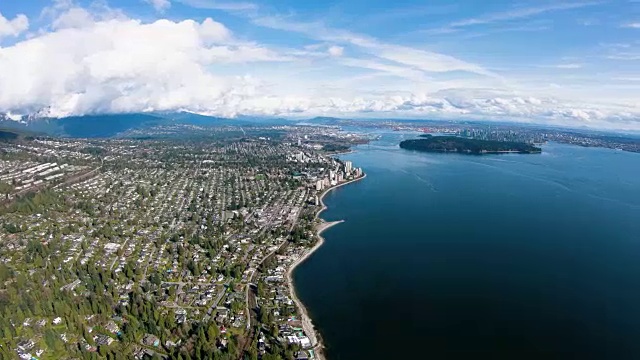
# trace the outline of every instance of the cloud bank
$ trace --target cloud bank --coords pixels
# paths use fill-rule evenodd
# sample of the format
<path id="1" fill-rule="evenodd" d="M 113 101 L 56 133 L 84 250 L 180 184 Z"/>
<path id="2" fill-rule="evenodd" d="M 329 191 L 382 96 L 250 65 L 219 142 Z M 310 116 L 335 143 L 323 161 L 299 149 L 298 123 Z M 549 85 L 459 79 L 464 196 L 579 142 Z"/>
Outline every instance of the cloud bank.
<path id="1" fill-rule="evenodd" d="M 466 118 L 545 122 L 563 125 L 582 125 L 601 128 L 640 130 L 638 106 L 600 105 L 558 100 L 550 96 L 534 96 L 510 87 L 503 77 L 482 66 L 444 54 L 384 42 L 371 37 L 328 28 L 320 24 L 293 23 L 274 18 L 251 18 L 260 26 L 302 34 L 317 43 L 299 48 L 272 47 L 243 39 L 222 23 L 213 19 L 176 21 L 164 19 L 147 22 L 130 18 L 117 11 L 106 11 L 98 14 L 76 6 L 57 7 L 49 26 L 26 38 L 19 38 L 29 27 L 29 20 L 23 14 L 9 20 L 0 15 L 0 38 L 19 37 L 14 43 L 0 48 L 0 113 L 33 114 L 50 117 L 91 114 L 185 110 L 204 114 L 233 117 L 237 115 L 302 116 Z M 357 69 L 357 74 L 300 78 L 297 74 L 326 68 Z M 466 73 L 473 81 L 438 81 L 437 75 Z M 228 3 L 193 0 L 180 1 L 203 7 L 230 7 Z M 159 12 L 168 9 L 171 4 L 165 0 L 148 0 Z M 578 67 L 568 63 L 557 68 L 573 69 Z M 402 80 L 401 87 L 389 85 Z"/>
<path id="2" fill-rule="evenodd" d="M 209 18 L 200 23 L 190 20 L 176 22 L 161 20 L 146 24 L 133 19 L 115 19 L 94 22 L 88 13 L 73 8 L 54 22 L 55 31 L 0 49 L 0 110 L 15 112 L 40 112 L 44 115 L 56 117 L 104 112 L 129 112 L 186 109 L 232 115 L 233 105 L 254 93 L 252 80 L 241 77 L 223 77 L 214 75 L 206 68 L 212 65 L 234 62 L 277 61 L 279 57 L 267 49 L 256 45 L 237 43 L 228 29 L 223 25 Z"/>

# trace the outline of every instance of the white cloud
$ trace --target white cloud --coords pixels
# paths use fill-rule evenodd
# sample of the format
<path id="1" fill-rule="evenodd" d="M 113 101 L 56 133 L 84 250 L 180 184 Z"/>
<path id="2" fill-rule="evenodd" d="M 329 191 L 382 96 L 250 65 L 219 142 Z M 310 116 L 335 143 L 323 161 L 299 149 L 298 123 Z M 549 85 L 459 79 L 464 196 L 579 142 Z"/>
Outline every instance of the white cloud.
<path id="1" fill-rule="evenodd" d="M 349 58 L 345 58 L 340 63 L 346 66 L 356 67 L 374 70 L 400 77 L 413 81 L 422 81 L 426 80 L 424 73 L 418 70 L 408 68 L 400 66 L 386 64 L 371 60 L 366 60 Z"/>
<path id="2" fill-rule="evenodd" d="M 499 12 L 492 13 L 481 16 L 455 21 L 443 27 L 423 30 L 417 32 L 432 35 L 459 33 L 465 28 L 473 26 L 491 24 L 503 22 L 511 22 L 515 20 L 525 19 L 552 12 L 576 9 L 602 4 L 602 2 L 557 2 L 534 7 L 520 7 Z M 467 38 L 477 37 L 495 33 L 505 32 L 528 31 L 540 31 L 550 28 L 546 25 L 533 26 L 521 25 L 516 27 L 496 28 L 492 28 L 480 33 L 474 33 L 467 35 Z"/>
<path id="3" fill-rule="evenodd" d="M 486 29 L 479 31 L 475 31 L 467 32 L 459 37 L 465 39 L 469 39 L 483 37 L 503 33 L 531 32 L 537 32 L 546 31 L 551 29 L 551 27 L 547 25 L 540 25 L 528 24 L 530 25 L 518 26 L 507 26 L 498 28 Z M 454 28 L 448 28 L 455 31 L 460 29 Z"/>
<path id="4" fill-rule="evenodd" d="M 562 64 L 548 65 L 543 65 L 539 67 L 548 68 L 562 69 L 571 70 L 580 69 L 584 67 L 584 64 L 578 63 L 560 63 Z"/>
<path id="5" fill-rule="evenodd" d="M 248 115 L 311 116 L 320 115 L 349 116 L 454 118 L 458 117 L 520 121 L 537 121 L 553 123 L 640 130 L 640 108 L 633 98 L 624 105 L 598 104 L 574 89 L 548 85 L 533 92 L 531 87 L 504 79 L 481 65 L 442 53 L 386 42 L 369 36 L 328 28 L 322 23 L 298 23 L 287 18 L 250 16 L 250 20 L 262 26 L 300 34 L 309 41 L 300 48 L 274 48 L 242 39 L 223 24 L 210 18 L 200 22 L 161 20 L 146 22 L 129 18 L 121 12 L 104 7 L 79 8 L 72 0 L 59 0 L 42 14 L 51 24 L 34 37 L 0 49 L 0 113 L 22 114 L 36 112 L 58 117 L 94 113 L 184 110 L 221 116 Z M 179 0 L 219 9 L 227 4 L 205 0 Z M 581 64 L 563 63 L 549 67 L 577 70 Z M 557 101 L 562 95 L 577 93 L 573 101 Z M 638 87 L 609 95 L 619 100 L 618 94 L 633 94 Z M 248 5 L 235 2 L 236 8 Z M 565 63 L 575 58 L 562 58 Z M 631 55 L 633 48 L 624 48 Z"/>
<path id="6" fill-rule="evenodd" d="M 344 52 L 344 48 L 340 46 L 331 46 L 330 48 L 329 46 L 328 52 L 331 56 L 338 57 L 342 56 Z"/>
<path id="7" fill-rule="evenodd" d="M 94 21 L 93 15 L 86 10 L 78 7 L 74 7 L 67 10 L 61 14 L 53 21 L 52 26 L 54 29 L 73 28 L 80 28 L 85 27 L 91 25 Z"/>
<path id="8" fill-rule="evenodd" d="M 631 22 L 633 23 L 627 23 L 620 26 L 624 28 L 640 29 L 640 22 Z"/>
<path id="9" fill-rule="evenodd" d="M 618 76 L 613 78 L 612 79 L 612 80 L 626 82 L 640 82 L 640 76 L 637 77 L 633 76 L 627 76 L 629 77 L 622 76 Z"/>
<path id="10" fill-rule="evenodd" d="M 542 6 L 525 8 L 514 9 L 486 15 L 481 17 L 472 18 L 451 23 L 450 27 L 460 27 L 485 24 L 502 21 L 506 21 L 527 18 L 549 12 L 574 9 L 601 4 L 600 2 L 571 2 L 565 3 L 559 2 Z"/>
<path id="11" fill-rule="evenodd" d="M 636 61 L 640 60 L 640 53 L 635 53 L 621 52 L 615 54 L 607 55 L 606 58 L 611 60 L 632 61 Z"/>
<path id="12" fill-rule="evenodd" d="M 236 45 L 234 46 L 213 46 L 204 51 L 203 52 L 203 59 L 209 63 L 236 63 L 259 62 L 269 62 L 292 61 L 296 58 L 281 55 L 272 50 L 263 47 L 240 45 Z"/>
<path id="13" fill-rule="evenodd" d="M 147 24 L 131 19 L 115 19 L 95 22 L 81 28 L 65 28 L 0 49 L 0 111 L 29 112 L 45 110 L 51 117 L 100 112 L 132 112 L 139 111 L 188 109 L 217 112 L 222 115 L 233 115 L 233 104 L 255 91 L 255 81 L 243 77 L 217 76 L 209 71 L 209 67 L 234 62 L 271 61 L 280 60 L 273 51 L 248 44 L 232 44 L 231 33 L 225 26 L 210 19 L 200 23 L 190 20 L 179 22 L 161 20 Z"/>
<path id="14" fill-rule="evenodd" d="M 259 8 L 256 4 L 250 2 L 236 1 L 228 1 L 206 0 L 176 0 L 184 4 L 195 8 L 215 10 L 236 11 L 240 11 L 255 10 Z"/>
<path id="15" fill-rule="evenodd" d="M 638 109 L 627 113 L 569 103 L 560 105 L 557 101 L 547 98 L 522 97 L 505 94 L 499 95 L 493 92 L 480 89 L 475 91 L 451 89 L 443 92 L 428 94 L 391 95 L 372 98 L 355 97 L 350 99 L 332 98 L 256 96 L 239 103 L 235 110 L 240 113 L 280 116 L 284 115 L 295 116 L 328 115 L 361 117 L 372 116 L 378 117 L 387 116 L 410 118 L 449 119 L 462 117 L 472 119 L 548 123 L 557 125 L 578 126 L 587 125 L 591 127 L 633 130 L 640 130 L 640 124 L 635 120 L 638 114 Z"/>
<path id="16" fill-rule="evenodd" d="M 267 17 L 260 16 L 251 18 L 253 22 L 259 26 L 300 33 L 316 40 L 353 45 L 374 56 L 426 72 L 440 72 L 463 71 L 489 76 L 498 76 L 478 65 L 447 55 L 400 45 L 390 44 L 368 36 L 353 33 L 346 31 L 327 28 L 322 23 L 314 22 L 308 23 L 292 21 L 283 17 Z"/>
<path id="17" fill-rule="evenodd" d="M 166 10 L 171 7 L 171 2 L 168 0 L 146 0 L 144 1 L 152 5 L 156 11 L 160 12 L 164 12 Z"/>
<path id="18" fill-rule="evenodd" d="M 556 68 L 563 69 L 578 69 L 583 68 L 584 65 L 583 64 L 575 63 L 569 63 L 565 64 L 559 64 L 555 66 Z"/>
<path id="19" fill-rule="evenodd" d="M 231 34 L 230 30 L 226 28 L 223 24 L 213 20 L 210 18 L 206 18 L 199 26 L 199 32 L 202 39 L 207 43 L 218 43 L 227 41 L 231 38 Z"/>
<path id="20" fill-rule="evenodd" d="M 52 4 L 43 9 L 40 16 L 40 21 L 48 20 L 50 23 L 49 30 L 58 30 L 66 28 L 81 28 L 91 26 L 94 22 L 118 19 L 124 20 L 129 18 L 120 10 L 111 8 L 104 2 L 94 1 L 91 5 L 89 9 L 81 7 L 73 0 L 54 0 Z M 40 29 L 38 32 L 43 33 L 48 29 Z"/>
<path id="21" fill-rule="evenodd" d="M 29 27 L 29 21 L 26 15 L 22 14 L 17 15 L 14 19 L 10 20 L 6 18 L 0 12 L 0 41 L 5 37 L 11 36 L 16 37 L 26 31 Z"/>

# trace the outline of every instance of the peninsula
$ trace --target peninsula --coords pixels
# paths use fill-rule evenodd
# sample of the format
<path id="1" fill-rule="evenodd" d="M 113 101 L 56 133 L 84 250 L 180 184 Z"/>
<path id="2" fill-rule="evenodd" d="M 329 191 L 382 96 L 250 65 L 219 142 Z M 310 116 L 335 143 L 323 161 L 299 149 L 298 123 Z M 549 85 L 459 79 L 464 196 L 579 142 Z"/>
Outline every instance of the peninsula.
<path id="1" fill-rule="evenodd" d="M 421 139 L 415 139 L 405 140 L 400 143 L 400 147 L 404 149 L 428 152 L 451 152 L 476 155 L 509 153 L 530 154 L 541 153 L 542 149 L 526 143 L 503 141 L 487 140 L 483 140 L 451 136 L 434 136 L 427 134 L 421 135 Z"/>

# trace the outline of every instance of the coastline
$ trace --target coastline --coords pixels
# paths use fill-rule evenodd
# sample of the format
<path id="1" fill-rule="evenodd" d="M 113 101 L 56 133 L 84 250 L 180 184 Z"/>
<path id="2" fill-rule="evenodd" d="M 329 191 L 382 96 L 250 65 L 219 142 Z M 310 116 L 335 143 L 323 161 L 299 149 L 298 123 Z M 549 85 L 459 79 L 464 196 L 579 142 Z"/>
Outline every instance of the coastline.
<path id="1" fill-rule="evenodd" d="M 305 333 L 310 339 L 316 360 L 326 360 L 323 352 L 324 346 L 314 326 L 306 308 L 297 295 L 293 281 L 293 271 L 323 245 L 325 240 L 321 235 L 324 231 L 345 221 L 343 220 L 328 222 L 320 218 L 321 223 L 316 225 L 315 229 L 317 240 L 316 244 L 293 262 L 287 271 L 286 275 L 291 297 L 299 310 L 303 329 Z M 320 203 L 323 207 L 315 214 L 315 220 L 319 219 L 320 214 L 327 208 L 323 200 L 324 196 L 333 190 L 340 187 L 366 178 L 366 172 L 361 177 L 338 184 L 327 189 L 323 192 L 319 198 Z"/>

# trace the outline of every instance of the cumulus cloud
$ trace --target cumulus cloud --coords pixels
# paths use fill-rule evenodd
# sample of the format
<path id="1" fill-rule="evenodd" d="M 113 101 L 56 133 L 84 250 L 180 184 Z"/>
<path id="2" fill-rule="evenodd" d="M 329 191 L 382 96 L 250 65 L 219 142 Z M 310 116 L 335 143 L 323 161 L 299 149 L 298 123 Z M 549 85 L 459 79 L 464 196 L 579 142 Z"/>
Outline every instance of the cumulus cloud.
<path id="1" fill-rule="evenodd" d="M 29 21 L 26 15 L 22 14 L 17 15 L 14 19 L 11 20 L 6 18 L 0 12 L 0 41 L 5 37 L 10 37 L 8 36 L 16 37 L 26 31 L 29 27 Z"/>
<path id="2" fill-rule="evenodd" d="M 95 22 L 80 28 L 66 26 L 53 32 L 0 49 L 0 111 L 25 112 L 41 111 L 54 117 L 100 112 L 126 112 L 183 109 L 216 111 L 220 114 L 233 115 L 231 105 L 247 96 L 251 96 L 254 87 L 246 78 L 217 76 L 208 70 L 210 66 L 232 62 L 279 61 L 278 55 L 267 49 L 251 44 L 235 44 L 229 29 L 209 18 L 201 23 L 190 20 L 176 22 L 161 20 L 146 24 L 136 20 L 113 19 Z"/>
<path id="3" fill-rule="evenodd" d="M 52 26 L 53 29 L 74 28 L 80 28 L 91 25 L 94 21 L 94 16 L 86 10 L 82 8 L 77 7 L 73 7 L 66 10 L 62 13 L 53 21 Z"/>
<path id="4" fill-rule="evenodd" d="M 199 25 L 199 35 L 207 44 L 211 43 L 222 42 L 229 40 L 231 36 L 231 32 L 222 24 L 211 19 L 212 18 L 208 18 L 203 21 L 203 23 Z"/>

